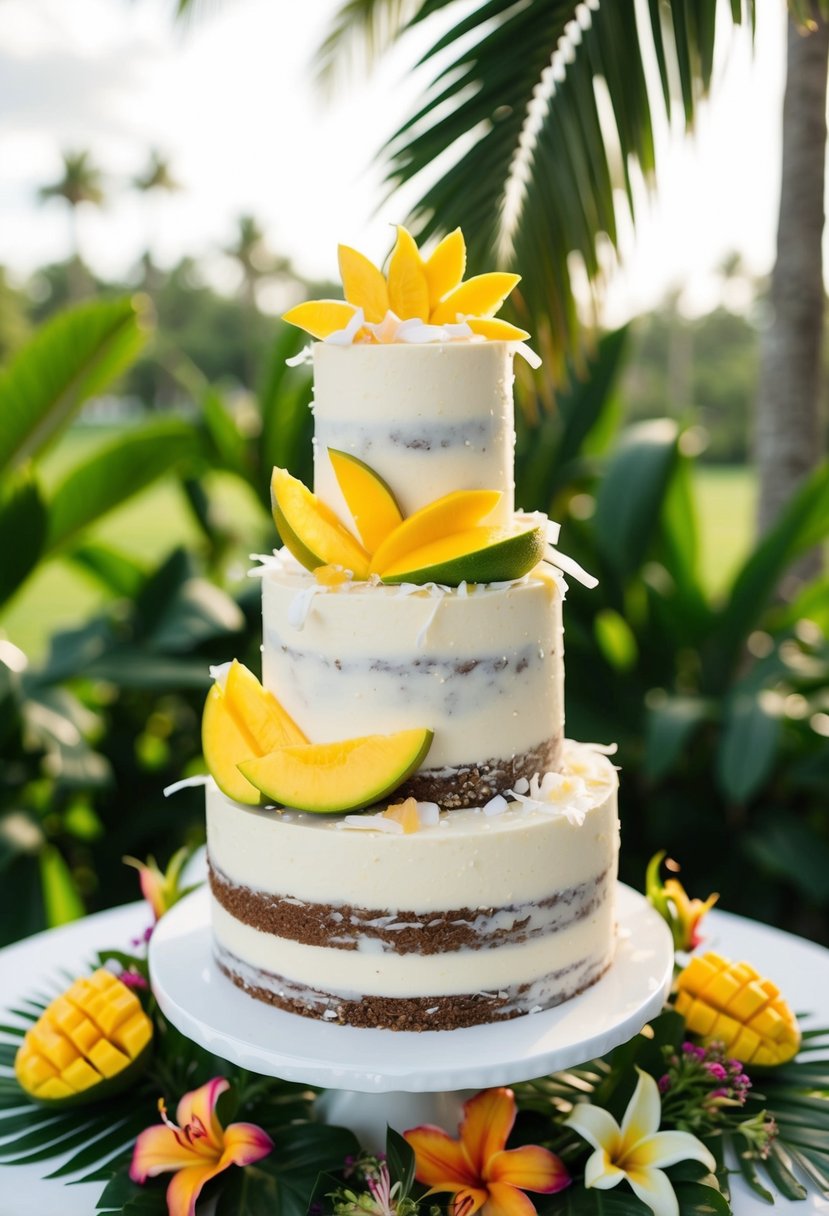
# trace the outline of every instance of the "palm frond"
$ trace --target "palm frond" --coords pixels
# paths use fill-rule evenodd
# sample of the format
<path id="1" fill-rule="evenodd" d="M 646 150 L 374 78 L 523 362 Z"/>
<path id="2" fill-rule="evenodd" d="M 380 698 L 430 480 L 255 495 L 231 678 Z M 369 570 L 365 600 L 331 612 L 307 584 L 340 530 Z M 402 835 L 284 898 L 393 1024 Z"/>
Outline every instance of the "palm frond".
<path id="1" fill-rule="evenodd" d="M 656 110 L 672 115 L 678 95 L 686 125 L 692 125 L 699 100 L 710 86 L 716 40 L 717 0 L 650 2 L 646 10 L 630 0 L 585 4 L 562 0 L 484 0 L 471 12 L 457 0 L 419 0 L 407 24 L 402 0 L 345 0 L 318 56 L 325 73 L 362 38 L 370 53 L 408 37 L 438 12 L 459 18 L 422 56 L 417 67 L 433 74 L 419 110 L 397 129 L 381 151 L 391 193 L 414 181 L 420 192 L 409 222 L 419 239 L 435 238 L 461 224 L 467 236 L 473 271 L 497 265 L 518 269 L 524 276 L 517 310 L 522 324 L 531 316 L 538 345 L 560 368 L 563 355 L 577 349 L 580 326 L 576 279 L 601 287 L 604 263 L 601 246 L 617 247 L 619 208 L 635 220 L 636 178 L 652 183 L 656 169 L 653 124 Z M 754 20 L 754 0 L 731 0 L 727 7 L 734 22 Z M 646 65 L 649 44 L 655 50 L 657 83 L 651 83 Z"/>

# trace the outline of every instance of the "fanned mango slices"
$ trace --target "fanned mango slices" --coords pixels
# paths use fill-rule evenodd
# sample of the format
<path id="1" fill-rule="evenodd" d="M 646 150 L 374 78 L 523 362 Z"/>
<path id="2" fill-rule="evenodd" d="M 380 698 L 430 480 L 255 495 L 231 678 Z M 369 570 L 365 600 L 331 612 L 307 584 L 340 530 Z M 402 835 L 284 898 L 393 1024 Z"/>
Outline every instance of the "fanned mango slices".
<path id="1" fill-rule="evenodd" d="M 443 297 L 453 290 L 461 283 L 466 267 L 466 247 L 461 229 L 457 228 L 442 240 L 425 263 L 424 267 L 429 291 L 429 303 L 431 309 L 435 309 Z"/>
<path id="2" fill-rule="evenodd" d="M 457 587 L 461 582 L 473 583 L 507 582 L 520 579 L 542 561 L 546 550 L 545 529 L 537 522 L 511 529 L 479 526 L 456 532 L 408 553 L 393 564 L 378 571 L 382 581 L 391 584 L 410 583 L 422 585 L 428 582 Z"/>
<path id="3" fill-rule="evenodd" d="M 307 742 L 305 735 L 277 700 L 244 665 L 234 659 L 223 685 L 216 683 L 207 695 L 202 720 L 202 746 L 206 764 L 218 787 L 232 800 L 248 805 L 258 805 L 261 800 L 260 791 L 243 777 L 237 766 L 240 762 L 262 756 L 283 745 Z"/>
<path id="4" fill-rule="evenodd" d="M 401 319 L 416 318 L 428 323 L 430 316 L 429 286 L 424 265 L 416 244 L 410 233 L 403 226 L 398 226 L 396 243 L 390 258 L 388 274 L 388 293 L 391 310 Z"/>
<path id="5" fill-rule="evenodd" d="M 149 1059 L 153 1030 L 152 1023 L 133 991 L 104 967 L 87 977 L 79 979 L 50 1004 L 32 1028 L 27 1031 L 15 1059 L 15 1074 L 20 1085 L 35 1101 L 56 1107 L 70 1107 L 101 1100 L 127 1088 L 137 1079 Z"/>
<path id="6" fill-rule="evenodd" d="M 339 245 L 338 250 L 339 264 L 345 297 L 350 304 L 362 307 L 367 321 L 377 323 L 382 321 L 390 307 L 388 286 L 382 272 L 363 254 L 349 246 Z M 291 319 L 287 313 L 285 319 Z"/>
<path id="7" fill-rule="evenodd" d="M 364 255 L 349 246 L 339 245 L 339 261 L 346 301 L 320 300 L 298 305 L 284 314 L 284 319 L 322 340 L 347 326 L 361 307 L 366 323 L 355 337 L 356 342 L 395 341 L 397 322 L 416 319 L 435 326 L 452 325 L 464 320 L 476 336 L 492 341 L 524 341 L 526 332 L 503 321 L 496 323 L 493 318 L 521 277 L 507 272 L 489 272 L 463 281 L 466 265 L 466 245 L 459 227 L 442 239 L 427 260 L 422 257 L 414 239 L 405 227 L 399 225 L 386 276 Z M 390 313 L 388 325 L 381 326 Z"/>
<path id="8" fill-rule="evenodd" d="M 685 1019 L 687 1028 L 708 1043 L 719 1041 L 724 1043 L 727 1053 L 747 1064 L 770 1066 L 784 1063 L 794 1057 L 800 1046 L 800 1031 L 794 1014 L 774 983 L 763 977 L 746 962 L 733 963 L 712 951 L 693 959 L 679 976 L 675 1008 Z"/>

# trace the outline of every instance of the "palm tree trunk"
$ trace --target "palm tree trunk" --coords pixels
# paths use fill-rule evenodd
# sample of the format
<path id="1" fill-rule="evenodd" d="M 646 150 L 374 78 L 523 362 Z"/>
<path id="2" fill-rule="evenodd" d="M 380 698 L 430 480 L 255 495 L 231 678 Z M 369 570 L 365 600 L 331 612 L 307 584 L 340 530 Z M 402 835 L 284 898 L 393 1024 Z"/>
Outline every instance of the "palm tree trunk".
<path id="1" fill-rule="evenodd" d="M 807 35 L 789 18 L 786 83 L 783 114 L 782 173 L 776 256 L 771 288 L 772 319 L 763 344 L 760 387 L 757 400 L 756 454 L 759 476 L 758 526 L 762 533 L 773 523 L 797 486 L 821 458 L 821 353 L 824 305 L 821 241 L 824 223 L 824 174 L 827 135 L 826 120 L 827 72 L 829 68 L 829 27 L 815 12 L 815 30 Z M 819 552 L 801 559 L 795 574 L 806 579 L 820 567 Z"/>

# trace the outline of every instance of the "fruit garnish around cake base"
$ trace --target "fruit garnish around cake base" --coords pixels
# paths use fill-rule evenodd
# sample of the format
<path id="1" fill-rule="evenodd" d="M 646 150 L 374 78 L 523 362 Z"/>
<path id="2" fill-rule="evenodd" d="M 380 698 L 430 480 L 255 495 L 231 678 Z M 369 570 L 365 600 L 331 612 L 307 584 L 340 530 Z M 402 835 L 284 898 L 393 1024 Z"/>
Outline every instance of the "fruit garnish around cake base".
<path id="1" fill-rule="evenodd" d="M 281 746 L 306 743 L 305 735 L 276 699 L 245 666 L 234 659 L 223 682 L 214 684 L 206 699 L 202 722 L 202 746 L 206 764 L 217 785 L 229 798 L 246 805 L 258 805 L 261 801 L 261 792 L 242 776 L 238 768 L 240 762 L 269 754 Z"/>
<path id="2" fill-rule="evenodd" d="M 266 756 L 240 764 L 241 773 L 270 800 L 281 806 L 321 814 L 331 814 L 362 809 L 380 801 L 400 786 L 422 763 L 431 745 L 433 732 L 427 729 L 410 729 L 387 735 L 372 735 L 331 743 L 309 744 L 284 747 Z"/>
<path id="3" fill-rule="evenodd" d="M 149 1060 L 153 1031 L 152 1023 L 135 994 L 107 969 L 101 968 L 87 978 L 79 978 L 61 995 L 51 1002 L 32 1028 L 27 1031 L 15 1058 L 15 1073 L 20 1086 L 37 1102 L 56 1107 L 70 1107 L 98 1101 L 129 1088 L 138 1078 Z"/>
<path id="4" fill-rule="evenodd" d="M 333 449 L 327 449 L 336 478 L 352 516 L 361 541 L 370 553 L 374 553 L 388 535 L 403 523 L 403 516 L 390 488 L 382 478 L 364 462 L 349 453 Z"/>
<path id="5" fill-rule="evenodd" d="M 536 524 L 512 530 L 479 526 L 450 535 L 410 552 L 391 565 L 379 571 L 382 581 L 386 583 L 408 583 L 423 584 L 431 582 L 455 587 L 462 583 L 493 583 L 514 581 L 529 573 L 543 558 L 547 547 L 543 525 Z"/>
<path id="6" fill-rule="evenodd" d="M 369 554 L 327 505 L 284 469 L 275 468 L 271 480 L 272 509 L 275 523 L 284 544 L 302 566 L 311 571 L 322 565 L 338 565 L 350 570 L 358 580 L 368 577 L 370 558 Z"/>

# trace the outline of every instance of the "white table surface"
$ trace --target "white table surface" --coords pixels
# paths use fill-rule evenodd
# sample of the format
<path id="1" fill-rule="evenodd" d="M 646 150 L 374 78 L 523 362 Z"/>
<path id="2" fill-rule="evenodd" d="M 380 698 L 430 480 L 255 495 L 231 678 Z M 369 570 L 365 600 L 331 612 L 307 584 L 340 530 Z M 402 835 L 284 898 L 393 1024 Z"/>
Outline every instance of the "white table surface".
<path id="1" fill-rule="evenodd" d="M 139 936 L 149 923 L 148 908 L 141 902 L 98 914 L 48 932 L 41 933 L 0 951 L 0 1007 L 5 1008 L 52 980 L 56 972 L 66 969 L 73 971 L 84 969 L 97 949 L 129 948 L 131 939 Z M 734 959 L 744 958 L 777 982 L 795 1010 L 813 1013 L 816 1025 L 829 1025 L 829 951 L 790 934 L 715 910 L 705 919 L 706 946 Z M 41 1176 L 55 1168 L 56 1161 L 29 1166 L 0 1166 L 0 1216 L 91 1216 L 102 1188 L 100 1183 L 67 1186 L 59 1180 L 47 1181 Z M 772 1211 L 780 1216 L 811 1216 L 815 1213 L 829 1213 L 829 1201 L 810 1194 L 806 1201 L 794 1202 L 778 1199 L 772 1210 L 746 1189 L 740 1177 L 732 1178 L 734 1208 L 738 1216 L 753 1216 Z"/>

